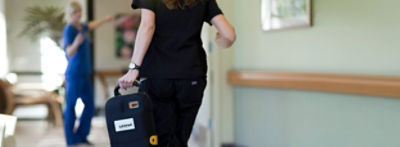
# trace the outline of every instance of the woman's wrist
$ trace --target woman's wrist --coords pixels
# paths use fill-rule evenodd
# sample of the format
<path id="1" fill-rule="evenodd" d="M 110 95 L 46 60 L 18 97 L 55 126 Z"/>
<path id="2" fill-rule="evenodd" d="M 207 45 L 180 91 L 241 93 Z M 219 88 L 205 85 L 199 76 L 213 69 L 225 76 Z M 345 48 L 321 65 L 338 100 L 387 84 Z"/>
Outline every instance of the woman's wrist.
<path id="1" fill-rule="evenodd" d="M 113 20 L 114 16 L 112 15 L 108 15 L 110 16 L 106 16 L 103 20 L 105 22 L 111 22 L 109 21 Z"/>
<path id="2" fill-rule="evenodd" d="M 216 42 L 219 47 L 224 48 L 229 48 L 232 44 L 232 42 L 227 39 L 223 38 L 220 38 L 216 39 Z"/>
<path id="3" fill-rule="evenodd" d="M 139 74 L 139 70 L 137 69 L 129 69 L 128 74 L 138 75 Z"/>

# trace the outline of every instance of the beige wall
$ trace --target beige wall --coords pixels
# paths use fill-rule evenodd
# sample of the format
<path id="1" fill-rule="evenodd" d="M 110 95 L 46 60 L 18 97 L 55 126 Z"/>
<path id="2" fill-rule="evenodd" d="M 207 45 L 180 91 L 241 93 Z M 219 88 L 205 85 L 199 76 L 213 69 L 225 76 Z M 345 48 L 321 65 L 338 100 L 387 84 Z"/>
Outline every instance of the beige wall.
<path id="1" fill-rule="evenodd" d="M 115 70 L 119 71 L 127 67 L 129 63 L 130 59 L 118 59 L 114 53 L 115 49 L 114 22 L 108 23 L 101 27 L 96 30 L 94 39 L 95 39 L 95 69 L 98 70 Z M 116 1 L 104 0 L 97 0 L 94 2 L 95 8 L 95 18 L 98 19 L 102 18 L 108 15 L 123 13 L 138 13 L 138 10 L 133 10 L 130 6 L 132 0 L 120 0 Z"/>

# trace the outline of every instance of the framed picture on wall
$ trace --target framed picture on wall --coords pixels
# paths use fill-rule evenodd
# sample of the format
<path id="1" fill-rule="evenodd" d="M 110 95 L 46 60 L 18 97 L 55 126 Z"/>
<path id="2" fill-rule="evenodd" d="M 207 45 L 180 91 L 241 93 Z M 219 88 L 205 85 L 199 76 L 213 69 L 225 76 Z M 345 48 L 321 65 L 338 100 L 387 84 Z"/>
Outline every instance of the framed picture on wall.
<path id="1" fill-rule="evenodd" d="M 293 28 L 306 27 L 310 27 L 312 24 L 312 0 L 262 0 L 262 4 L 261 7 L 262 11 L 261 17 L 263 30 L 267 31 L 274 30 Z"/>
<path id="2" fill-rule="evenodd" d="M 138 29 L 140 22 L 140 15 L 138 14 L 120 14 L 116 16 L 115 23 L 115 28 L 116 32 L 115 36 L 116 42 L 115 46 L 116 48 L 115 53 L 118 58 L 123 58 L 130 59 L 132 55 L 134 47 Z"/>

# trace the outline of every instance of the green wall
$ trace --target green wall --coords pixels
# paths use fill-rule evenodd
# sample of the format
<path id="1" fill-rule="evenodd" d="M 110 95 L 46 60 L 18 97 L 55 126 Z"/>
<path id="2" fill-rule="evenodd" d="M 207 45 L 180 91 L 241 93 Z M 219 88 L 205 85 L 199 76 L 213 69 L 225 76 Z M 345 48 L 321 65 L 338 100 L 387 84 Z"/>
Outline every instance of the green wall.
<path id="1" fill-rule="evenodd" d="M 234 47 L 234 69 L 239 70 L 272 71 L 345 73 L 387 75 L 400 75 L 400 18 L 400 1 L 394 0 L 314 0 L 313 4 L 314 16 L 314 25 L 310 28 L 283 30 L 266 32 L 261 30 L 260 12 L 261 0 L 234 0 L 234 23 L 238 36 L 238 40 Z M 400 146 L 400 99 L 395 99 L 331 93 L 243 87 L 236 87 L 234 91 L 235 101 L 235 139 L 238 144 L 257 147 L 265 146 L 274 147 L 370 147 L 385 146 L 395 147 Z"/>
<path id="2" fill-rule="evenodd" d="M 238 41 L 235 46 L 235 69 L 242 69 L 268 70 L 281 71 L 302 71 L 325 72 L 356 73 L 385 74 L 400 74 L 400 67 L 396 65 L 400 60 L 399 56 L 400 50 L 400 43 L 399 39 L 400 29 L 400 1 L 390 0 L 314 0 L 314 26 L 310 28 L 266 32 L 261 30 L 260 11 L 261 0 L 235 0 L 235 24 L 238 35 Z"/>

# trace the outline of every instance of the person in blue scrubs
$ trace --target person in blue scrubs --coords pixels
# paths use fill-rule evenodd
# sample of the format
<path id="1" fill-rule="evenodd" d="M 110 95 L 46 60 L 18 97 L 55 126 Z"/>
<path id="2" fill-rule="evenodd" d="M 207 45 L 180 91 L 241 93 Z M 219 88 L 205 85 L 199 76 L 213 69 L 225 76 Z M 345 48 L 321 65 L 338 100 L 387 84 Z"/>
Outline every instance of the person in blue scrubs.
<path id="1" fill-rule="evenodd" d="M 64 29 L 63 36 L 64 48 L 68 62 L 68 65 L 65 73 L 66 85 L 66 101 L 64 113 L 64 128 L 67 145 L 71 146 L 79 144 L 92 144 L 86 139 L 90 131 L 92 118 L 94 114 L 94 104 L 93 87 L 89 76 L 92 74 L 91 65 L 91 55 L 89 37 L 89 31 L 94 29 L 102 24 L 112 20 L 114 16 L 108 16 L 100 20 L 94 21 L 87 24 L 81 23 L 80 21 L 82 14 L 82 8 L 79 2 L 73 1 L 67 6 L 66 13 L 66 18 L 68 22 Z M 79 128 L 75 128 L 76 115 L 75 110 L 75 106 L 78 98 L 81 98 L 84 104 L 84 109 L 80 118 Z"/>

